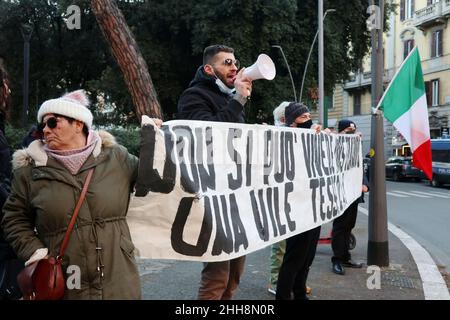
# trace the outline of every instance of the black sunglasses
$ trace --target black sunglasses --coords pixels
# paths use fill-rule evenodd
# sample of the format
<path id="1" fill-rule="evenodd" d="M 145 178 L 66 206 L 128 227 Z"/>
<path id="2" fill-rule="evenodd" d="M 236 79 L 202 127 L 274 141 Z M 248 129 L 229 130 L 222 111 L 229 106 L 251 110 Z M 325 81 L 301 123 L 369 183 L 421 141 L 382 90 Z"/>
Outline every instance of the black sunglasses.
<path id="1" fill-rule="evenodd" d="M 57 124 L 57 117 L 53 116 L 47 119 L 47 121 L 43 122 L 42 121 L 39 125 L 38 123 L 38 130 L 42 132 L 43 130 L 46 126 L 51 129 L 52 129 L 56 128 Z"/>
<path id="2" fill-rule="evenodd" d="M 238 70 L 240 66 L 240 61 L 236 59 L 237 60 L 235 60 L 228 58 L 223 61 L 223 65 L 227 66 L 231 66 L 233 64 L 235 65 Z"/>

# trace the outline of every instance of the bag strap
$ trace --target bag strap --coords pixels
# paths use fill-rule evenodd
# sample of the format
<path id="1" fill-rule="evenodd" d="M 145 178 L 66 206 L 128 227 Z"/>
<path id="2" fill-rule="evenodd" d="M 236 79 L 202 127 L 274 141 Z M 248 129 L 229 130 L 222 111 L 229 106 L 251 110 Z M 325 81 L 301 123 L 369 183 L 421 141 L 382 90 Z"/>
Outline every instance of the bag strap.
<path id="1" fill-rule="evenodd" d="M 93 168 L 89 170 L 89 171 L 86 179 L 79 199 L 75 208 L 72 216 L 67 230 L 61 246 L 59 255 L 57 258 L 57 260 L 62 258 L 69 241 L 70 237 L 72 231 L 79 212 L 79 211 L 86 196 L 88 187 L 90 183 L 94 170 L 94 168 Z"/>

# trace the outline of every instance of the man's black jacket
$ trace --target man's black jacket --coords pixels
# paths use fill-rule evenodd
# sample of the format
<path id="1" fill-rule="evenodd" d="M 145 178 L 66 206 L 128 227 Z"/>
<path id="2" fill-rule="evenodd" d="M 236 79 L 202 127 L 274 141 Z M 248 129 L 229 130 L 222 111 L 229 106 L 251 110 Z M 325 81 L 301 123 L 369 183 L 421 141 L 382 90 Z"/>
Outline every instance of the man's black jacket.
<path id="1" fill-rule="evenodd" d="M 197 71 L 195 77 L 191 82 L 188 89 L 183 92 L 178 103 L 178 108 L 177 119 L 212 121 L 241 123 L 245 123 L 243 107 L 240 103 L 231 96 L 221 92 L 215 82 L 214 78 L 207 75 L 203 70 L 203 65 Z"/>

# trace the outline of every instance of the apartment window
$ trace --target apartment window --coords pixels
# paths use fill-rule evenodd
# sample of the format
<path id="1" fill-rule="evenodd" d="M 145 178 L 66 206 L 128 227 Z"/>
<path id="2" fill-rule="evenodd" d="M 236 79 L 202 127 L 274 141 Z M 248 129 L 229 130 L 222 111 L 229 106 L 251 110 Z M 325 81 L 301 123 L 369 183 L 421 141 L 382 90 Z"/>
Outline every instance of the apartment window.
<path id="1" fill-rule="evenodd" d="M 442 53 L 443 45 L 443 30 L 441 29 L 442 30 L 437 30 L 432 33 L 431 46 L 431 58 L 442 56 L 443 52 Z"/>
<path id="2" fill-rule="evenodd" d="M 413 49 L 414 45 L 414 39 L 412 39 L 404 41 L 404 50 L 403 54 L 404 56 L 403 58 L 405 59 L 411 51 Z"/>
<path id="3" fill-rule="evenodd" d="M 412 18 L 414 13 L 414 4 L 415 6 L 414 0 L 401 0 L 400 3 L 400 20 L 403 21 Z"/>
<path id="4" fill-rule="evenodd" d="M 431 105 L 434 106 L 438 106 L 439 104 L 439 79 L 437 79 L 431 81 L 432 94 L 432 98 Z"/>
<path id="5" fill-rule="evenodd" d="M 437 106 L 439 105 L 439 79 L 433 79 L 435 80 L 427 81 L 425 83 L 426 95 L 427 103 L 428 107 Z"/>
<path id="6" fill-rule="evenodd" d="M 359 92 L 355 92 L 353 98 L 353 114 L 356 115 L 360 115 L 361 113 L 361 93 Z"/>

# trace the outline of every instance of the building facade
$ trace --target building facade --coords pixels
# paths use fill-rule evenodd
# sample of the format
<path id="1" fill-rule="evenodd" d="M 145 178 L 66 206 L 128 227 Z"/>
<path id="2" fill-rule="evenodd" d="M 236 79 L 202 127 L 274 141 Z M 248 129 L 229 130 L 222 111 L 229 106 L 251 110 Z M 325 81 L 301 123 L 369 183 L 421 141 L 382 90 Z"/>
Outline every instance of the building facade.
<path id="1" fill-rule="evenodd" d="M 396 12 L 388 17 L 389 31 L 384 34 L 384 72 L 383 81 L 385 89 L 410 51 L 417 45 L 421 57 L 429 111 L 430 134 L 432 139 L 449 133 L 450 119 L 450 27 L 448 23 L 450 19 L 450 0 L 392 0 L 397 6 Z M 363 135 L 363 152 L 368 152 L 370 148 L 371 114 L 371 77 L 370 56 L 367 56 L 358 72 L 350 75 L 350 80 L 342 85 L 336 86 L 334 93 L 333 107 L 336 117 L 336 111 L 341 111 L 341 116 L 336 118 L 348 118 L 354 120 Z M 389 122 L 384 121 L 385 137 L 385 157 L 401 153 L 406 142 L 396 131 Z"/>

